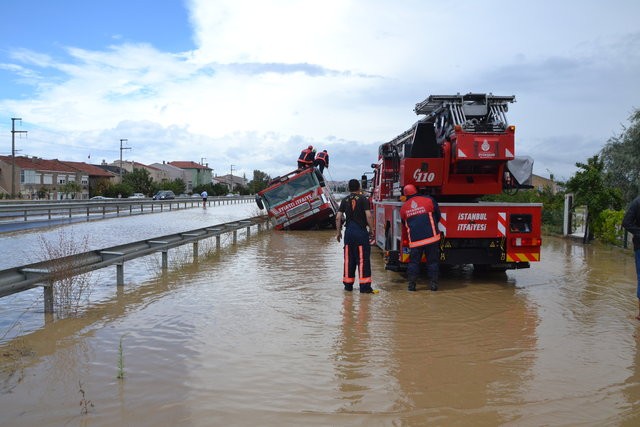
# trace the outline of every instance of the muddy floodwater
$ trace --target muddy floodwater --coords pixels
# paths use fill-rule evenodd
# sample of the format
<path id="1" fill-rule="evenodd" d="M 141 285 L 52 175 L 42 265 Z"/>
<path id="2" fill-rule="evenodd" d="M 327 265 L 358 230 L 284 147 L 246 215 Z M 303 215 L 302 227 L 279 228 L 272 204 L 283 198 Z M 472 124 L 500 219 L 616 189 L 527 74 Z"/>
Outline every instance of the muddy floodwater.
<path id="1" fill-rule="evenodd" d="M 154 262 L 141 261 L 125 268 L 127 285 L 116 290 L 114 272 L 96 276 L 96 300 L 78 317 L 45 322 L 38 302 L 36 317 L 43 324 L 34 326 L 24 318 L 24 332 L 1 341 L 0 426 L 459 426 L 640 426 L 640 322 L 636 321 L 635 270 L 631 251 L 545 236 L 541 262 L 523 270 L 479 276 L 464 268 L 442 273 L 439 292 L 428 292 L 426 276 L 418 285 L 418 292 L 408 293 L 404 276 L 384 270 L 379 250 L 372 250 L 373 278 L 378 294 L 344 293 L 341 283 L 342 248 L 331 231 L 305 232 L 262 231 L 207 253 L 194 263 L 172 258 L 173 266 L 165 277 L 155 271 Z M 21 309 L 2 301 L 5 316 Z"/>

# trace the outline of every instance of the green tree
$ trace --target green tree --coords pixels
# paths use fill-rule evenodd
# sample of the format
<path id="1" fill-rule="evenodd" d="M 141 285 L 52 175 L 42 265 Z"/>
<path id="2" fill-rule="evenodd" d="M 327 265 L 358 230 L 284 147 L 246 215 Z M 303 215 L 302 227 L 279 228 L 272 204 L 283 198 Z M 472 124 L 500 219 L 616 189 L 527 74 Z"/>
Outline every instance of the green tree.
<path id="1" fill-rule="evenodd" d="M 211 194 L 215 196 L 220 196 L 224 195 L 228 193 L 228 188 L 225 184 L 217 183 L 211 186 L 212 191 L 208 193 Z"/>
<path id="2" fill-rule="evenodd" d="M 253 170 L 253 178 L 248 184 L 248 189 L 250 193 L 254 194 L 266 188 L 268 184 L 271 179 L 269 175 L 259 170 Z"/>
<path id="3" fill-rule="evenodd" d="M 144 194 L 149 195 L 153 193 L 153 181 L 150 175 L 149 171 L 143 168 L 134 168 L 132 172 L 126 173 L 123 177 L 123 184 L 125 184 L 135 192 L 139 192 Z"/>
<path id="4" fill-rule="evenodd" d="M 629 202 L 640 193 L 640 109 L 636 109 L 634 113 L 628 118 L 631 123 L 629 127 L 623 127 L 623 130 L 620 134 L 609 139 L 604 147 L 601 151 L 601 155 L 605 166 L 605 182 L 611 187 L 620 189 L 625 202 Z"/>
<path id="5" fill-rule="evenodd" d="M 165 190 L 169 190 L 173 191 L 176 195 L 185 193 L 186 189 L 186 185 L 184 181 L 182 179 L 178 178 L 176 179 L 171 181 L 165 182 L 162 183 L 161 187 Z"/>
<path id="6" fill-rule="evenodd" d="M 77 193 L 81 193 L 82 191 L 82 186 L 78 183 L 74 181 L 68 181 L 60 187 L 60 191 L 64 193 L 67 197 L 70 193 L 72 196 L 71 198 L 75 199 Z"/>
<path id="7" fill-rule="evenodd" d="M 580 170 L 566 182 L 567 191 L 574 193 L 574 205 L 577 206 L 583 205 L 587 206 L 588 211 L 587 218 L 587 240 L 593 240 L 594 232 L 602 228 L 600 213 L 608 209 L 618 210 L 622 208 L 623 202 L 622 196 L 619 189 L 608 186 L 605 181 L 604 162 L 598 155 L 594 155 L 584 163 L 579 162 L 575 164 Z"/>
<path id="8" fill-rule="evenodd" d="M 125 198 L 129 196 L 135 192 L 131 186 L 125 183 L 118 183 L 109 185 L 105 188 L 103 190 L 101 195 L 108 197 L 116 198 L 120 197 Z"/>

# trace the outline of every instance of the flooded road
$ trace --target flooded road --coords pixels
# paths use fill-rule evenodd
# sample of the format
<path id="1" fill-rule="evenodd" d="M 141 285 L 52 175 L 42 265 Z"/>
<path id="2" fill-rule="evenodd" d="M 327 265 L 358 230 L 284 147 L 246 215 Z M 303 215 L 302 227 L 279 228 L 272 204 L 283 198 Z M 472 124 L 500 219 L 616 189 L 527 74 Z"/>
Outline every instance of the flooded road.
<path id="1" fill-rule="evenodd" d="M 541 261 L 530 269 L 476 277 L 469 268 L 443 273 L 439 292 L 426 291 L 427 278 L 423 277 L 415 293 L 407 292 L 404 276 L 384 270 L 379 250 L 372 250 L 373 286 L 381 291 L 376 295 L 343 292 L 341 282 L 342 247 L 334 240 L 334 231 L 284 232 L 265 231 L 172 270 L 164 277 L 140 263 L 134 284 L 115 290 L 114 279 L 96 286 L 109 288 L 82 317 L 53 321 L 1 343 L 0 426 L 117 426 L 228 426 L 338 425 L 343 426 L 445 426 L 638 425 L 640 421 L 640 322 L 636 322 L 635 271 L 631 251 L 546 237 Z"/>

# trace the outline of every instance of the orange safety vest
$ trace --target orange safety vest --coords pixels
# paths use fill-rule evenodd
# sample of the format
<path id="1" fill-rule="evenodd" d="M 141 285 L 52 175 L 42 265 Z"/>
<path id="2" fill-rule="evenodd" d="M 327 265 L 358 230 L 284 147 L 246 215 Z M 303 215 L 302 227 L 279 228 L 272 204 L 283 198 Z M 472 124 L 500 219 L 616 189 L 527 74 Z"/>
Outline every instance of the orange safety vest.
<path id="1" fill-rule="evenodd" d="M 316 160 L 322 160 L 325 164 L 325 166 L 328 166 L 328 153 L 323 151 L 319 152 L 318 152 L 316 156 Z"/>
<path id="2" fill-rule="evenodd" d="M 313 161 L 313 151 L 308 148 L 303 150 L 302 151 L 297 161 L 307 164 L 311 164 Z M 311 155 L 311 159 L 309 159 L 310 154 Z"/>

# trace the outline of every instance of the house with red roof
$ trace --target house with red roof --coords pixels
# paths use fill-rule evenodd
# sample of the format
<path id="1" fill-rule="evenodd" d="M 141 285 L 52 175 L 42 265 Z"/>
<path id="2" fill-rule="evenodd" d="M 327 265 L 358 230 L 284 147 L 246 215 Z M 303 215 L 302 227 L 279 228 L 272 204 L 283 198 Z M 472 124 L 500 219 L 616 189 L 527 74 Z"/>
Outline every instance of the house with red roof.
<path id="1" fill-rule="evenodd" d="M 78 162 L 64 162 L 57 159 L 46 159 L 35 157 L 19 156 L 15 157 L 7 156 L 0 156 L 0 192 L 7 194 L 13 193 L 15 197 L 33 199 L 47 199 L 51 200 L 72 199 L 89 199 L 90 174 L 96 174 L 108 179 L 103 170 L 98 171 L 85 164 Z"/>
<path id="2" fill-rule="evenodd" d="M 203 165 L 192 161 L 171 161 L 173 162 L 168 162 L 168 164 L 184 170 L 186 179 L 186 192 L 192 192 L 193 188 L 201 185 L 212 184 L 212 169 L 208 167 L 208 164 Z"/>

